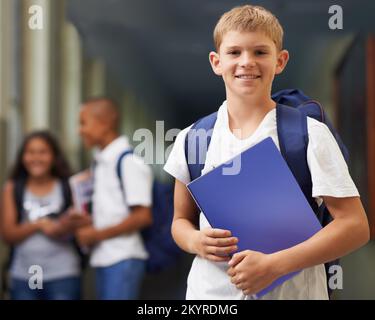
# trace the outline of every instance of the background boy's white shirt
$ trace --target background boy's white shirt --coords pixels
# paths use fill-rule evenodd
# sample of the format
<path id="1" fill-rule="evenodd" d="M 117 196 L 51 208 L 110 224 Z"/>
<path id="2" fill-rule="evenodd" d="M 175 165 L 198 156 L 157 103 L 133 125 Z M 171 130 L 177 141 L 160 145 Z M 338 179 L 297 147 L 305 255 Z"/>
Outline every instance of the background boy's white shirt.
<path id="1" fill-rule="evenodd" d="M 332 134 L 324 124 L 308 117 L 309 143 L 307 153 L 307 158 L 313 182 L 313 195 L 318 203 L 322 201 L 319 196 L 347 197 L 354 196 L 359 196 L 358 191 L 350 176 L 346 163 Z M 272 138 L 279 149 L 279 144 L 276 125 L 276 109 L 271 110 L 264 118 L 254 133 L 248 139 L 240 140 L 233 135 L 229 128 L 227 106 L 225 101 L 218 111 L 218 117 L 214 129 L 204 168 L 201 174 L 204 174 L 248 148 L 268 137 Z M 249 299 L 232 284 L 229 277 L 226 273 L 227 263 L 215 263 L 196 256 L 192 265 L 188 279 L 187 299 Z M 322 264 L 304 270 L 266 295 L 261 299 L 328 299 L 325 268 Z M 185 157 L 185 137 L 191 126 L 179 132 L 173 148 L 163 169 L 185 184 L 191 182 Z M 204 215 L 200 213 L 200 229 L 210 226 Z"/>
<path id="2" fill-rule="evenodd" d="M 129 155 L 124 158 L 122 162 L 122 178 L 125 191 L 125 199 L 121 189 L 116 167 L 118 159 L 122 152 L 131 147 L 126 136 L 121 136 L 116 139 L 104 149 L 95 156 L 96 163 L 95 172 L 93 203 L 93 221 L 95 228 L 101 229 L 116 225 L 122 222 L 130 213 L 129 206 L 137 205 L 148 206 L 152 206 L 152 186 L 153 180 L 151 168 L 143 162 L 142 158 L 135 155 Z M 91 254 L 90 263 L 93 267 L 102 267 L 111 265 L 126 259 L 134 258 L 143 259 L 147 259 L 148 255 L 145 249 L 141 236 L 138 231 L 128 235 L 123 235 L 102 241 L 94 247 Z"/>

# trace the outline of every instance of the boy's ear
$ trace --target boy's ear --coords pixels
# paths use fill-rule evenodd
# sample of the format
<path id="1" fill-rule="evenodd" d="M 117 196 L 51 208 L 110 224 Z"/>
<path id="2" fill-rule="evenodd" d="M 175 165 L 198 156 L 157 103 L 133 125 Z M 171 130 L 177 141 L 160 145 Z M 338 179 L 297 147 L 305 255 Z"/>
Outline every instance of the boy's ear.
<path id="1" fill-rule="evenodd" d="M 209 53 L 209 58 L 211 66 L 213 70 L 216 75 L 220 76 L 222 75 L 221 70 L 220 59 L 219 54 L 213 51 Z"/>
<path id="2" fill-rule="evenodd" d="M 283 71 L 287 64 L 289 59 L 289 52 L 286 50 L 282 50 L 278 53 L 277 64 L 275 74 L 279 74 Z"/>

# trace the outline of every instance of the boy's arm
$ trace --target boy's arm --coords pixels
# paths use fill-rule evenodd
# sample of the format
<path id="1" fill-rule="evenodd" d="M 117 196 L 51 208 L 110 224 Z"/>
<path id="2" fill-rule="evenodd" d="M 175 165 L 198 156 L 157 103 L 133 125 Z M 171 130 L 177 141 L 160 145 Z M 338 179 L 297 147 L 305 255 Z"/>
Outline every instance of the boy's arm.
<path id="1" fill-rule="evenodd" d="M 92 226 L 80 230 L 76 233 L 78 240 L 81 245 L 89 246 L 101 241 L 122 235 L 132 233 L 140 230 L 152 224 L 152 213 L 151 209 L 152 195 L 152 183 L 153 181 L 151 168 L 147 166 L 141 161 L 129 156 L 124 159 L 122 163 L 123 168 L 122 172 L 126 172 L 122 178 L 123 185 L 124 187 L 122 191 L 126 190 L 126 201 L 129 206 L 130 212 L 128 216 L 121 222 L 119 224 L 102 229 L 96 229 Z"/>
<path id="2" fill-rule="evenodd" d="M 101 241 L 115 237 L 125 234 L 130 234 L 134 232 L 138 231 L 152 224 L 152 213 L 150 207 L 140 206 L 133 206 L 130 213 L 127 218 L 120 223 L 116 225 L 107 228 L 101 229 L 97 229 L 92 226 L 86 227 L 78 230 L 76 234 L 79 243 L 83 246 L 89 246 Z"/>
<path id="3" fill-rule="evenodd" d="M 279 252 L 276 256 L 279 255 L 280 269 L 283 274 L 298 270 L 315 265 L 331 261 L 341 257 L 366 244 L 370 238 L 369 226 L 366 214 L 359 197 L 340 198 L 328 197 L 323 197 L 324 203 L 328 208 L 334 220 L 310 239 L 293 248 Z M 294 261 L 286 261 L 292 256 Z"/>
<path id="4" fill-rule="evenodd" d="M 334 260 L 347 254 L 365 244 L 369 241 L 370 236 L 368 223 L 365 211 L 359 197 L 338 198 L 332 197 L 323 197 L 324 203 L 328 208 L 334 220 L 309 239 L 291 248 L 268 255 L 252 251 L 245 251 L 235 254 L 229 263 L 230 267 L 228 271 L 232 281 L 238 288 L 243 290 L 245 294 L 252 294 L 258 292 L 266 287 L 279 277 L 292 272 Z"/>
<path id="5" fill-rule="evenodd" d="M 192 254 L 197 254 L 204 258 L 214 261 L 229 261 L 229 254 L 237 250 L 236 245 L 239 239 L 232 237 L 230 231 L 226 230 L 207 228 L 201 231 L 198 230 L 199 218 L 199 211 L 187 188 L 183 183 L 176 179 L 175 187 L 174 210 L 174 216 L 172 226 L 172 236 L 179 247 L 185 251 Z"/>

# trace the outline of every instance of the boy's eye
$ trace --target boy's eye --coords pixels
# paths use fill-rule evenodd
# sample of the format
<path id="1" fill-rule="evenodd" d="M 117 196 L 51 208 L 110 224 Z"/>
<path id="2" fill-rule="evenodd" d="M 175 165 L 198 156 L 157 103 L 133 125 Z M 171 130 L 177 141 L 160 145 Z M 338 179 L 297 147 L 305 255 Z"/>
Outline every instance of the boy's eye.
<path id="1" fill-rule="evenodd" d="M 238 50 L 232 50 L 227 53 L 231 55 L 236 55 L 240 54 L 240 51 Z"/>
<path id="2" fill-rule="evenodd" d="M 266 54 L 266 52 L 262 50 L 256 50 L 255 53 L 257 55 L 262 55 Z"/>

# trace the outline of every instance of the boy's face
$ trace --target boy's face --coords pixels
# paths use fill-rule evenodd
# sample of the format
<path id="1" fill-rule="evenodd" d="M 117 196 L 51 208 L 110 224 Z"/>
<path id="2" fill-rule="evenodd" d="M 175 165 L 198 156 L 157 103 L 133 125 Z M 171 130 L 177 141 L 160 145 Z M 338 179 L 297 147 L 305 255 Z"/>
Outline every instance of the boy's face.
<path id="1" fill-rule="evenodd" d="M 98 117 L 94 115 L 92 110 L 91 110 L 90 106 L 83 105 L 80 112 L 80 121 L 79 132 L 86 148 L 91 148 L 95 146 L 100 146 L 105 135 L 108 129 L 105 121 L 101 121 Z"/>
<path id="2" fill-rule="evenodd" d="M 255 31 L 249 32 L 229 31 L 224 36 L 218 52 L 210 52 L 210 61 L 213 69 L 216 74 L 223 77 L 227 92 L 227 96 L 236 96 L 241 98 L 248 97 L 269 97 L 271 92 L 272 84 L 275 75 L 281 73 L 286 66 L 289 56 L 287 50 L 278 51 L 274 42 L 262 32 Z"/>

